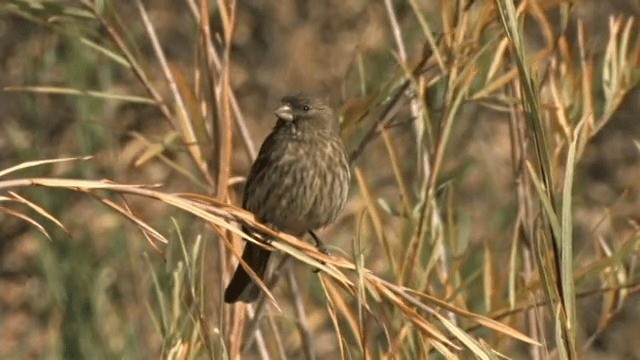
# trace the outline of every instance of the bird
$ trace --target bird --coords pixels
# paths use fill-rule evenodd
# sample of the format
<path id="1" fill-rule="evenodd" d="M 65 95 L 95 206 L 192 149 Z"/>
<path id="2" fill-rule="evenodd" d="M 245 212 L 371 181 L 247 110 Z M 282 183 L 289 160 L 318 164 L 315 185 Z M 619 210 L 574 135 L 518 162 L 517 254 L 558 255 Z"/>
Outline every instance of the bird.
<path id="1" fill-rule="evenodd" d="M 350 180 L 349 162 L 341 139 L 338 119 L 333 109 L 317 96 L 306 93 L 296 93 L 282 98 L 280 106 L 275 110 L 276 124 L 264 141 L 250 170 L 244 188 L 242 207 L 254 214 L 257 220 L 276 230 L 300 237 L 309 232 L 313 235 L 319 247 L 321 243 L 312 231 L 334 222 L 345 205 L 348 196 Z M 224 293 L 224 302 L 229 303 L 241 302 L 250 303 L 258 299 L 261 292 L 259 287 L 250 277 L 244 268 L 239 263 Z M 251 242 L 247 242 L 241 257 L 260 279 L 264 277 L 271 251 Z M 244 231 L 251 233 L 245 226 Z"/>

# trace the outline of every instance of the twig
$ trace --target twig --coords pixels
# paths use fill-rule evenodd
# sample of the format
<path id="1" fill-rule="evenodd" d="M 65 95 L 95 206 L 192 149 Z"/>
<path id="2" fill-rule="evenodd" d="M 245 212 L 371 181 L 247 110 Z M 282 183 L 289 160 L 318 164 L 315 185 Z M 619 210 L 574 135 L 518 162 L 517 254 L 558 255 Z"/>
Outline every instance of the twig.
<path id="1" fill-rule="evenodd" d="M 174 99 L 178 113 L 177 117 L 174 121 L 178 124 L 185 143 L 194 161 L 198 167 L 203 177 L 210 186 L 214 183 L 199 145 L 192 124 L 191 118 L 185 106 L 184 102 L 169 66 L 166 57 L 158 39 L 154 28 L 143 5 L 140 0 L 135 0 L 142 20 L 157 57 Z"/>
<path id="2" fill-rule="evenodd" d="M 287 272 L 287 278 L 294 302 L 296 313 L 298 326 L 301 335 L 302 341 L 307 359 L 312 360 L 316 359 L 315 353 L 313 335 L 310 329 L 303 303 L 301 299 L 301 294 L 294 274 L 290 268 Z"/>
<path id="3" fill-rule="evenodd" d="M 99 11 L 87 0 L 82 0 L 83 5 L 94 14 L 94 15 L 100 22 L 116 45 L 124 55 L 131 67 L 135 76 L 139 79 L 141 83 L 147 90 L 149 94 L 154 100 L 166 119 L 176 128 L 176 124 L 172 122 L 173 117 L 169 108 L 153 85 L 151 83 L 128 47 L 124 41 L 115 29 Z"/>

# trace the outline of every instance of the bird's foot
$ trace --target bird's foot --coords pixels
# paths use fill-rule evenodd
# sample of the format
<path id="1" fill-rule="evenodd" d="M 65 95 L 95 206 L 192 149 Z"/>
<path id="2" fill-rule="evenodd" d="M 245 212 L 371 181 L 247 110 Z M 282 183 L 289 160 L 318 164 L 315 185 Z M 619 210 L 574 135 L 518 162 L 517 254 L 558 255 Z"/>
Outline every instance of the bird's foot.
<path id="1" fill-rule="evenodd" d="M 330 253 L 328 249 L 320 238 L 312 231 L 309 231 L 310 234 L 314 240 L 315 241 L 316 249 L 320 252 L 325 255 L 330 256 Z M 321 269 L 317 268 L 313 270 L 314 273 L 318 273 Z M 327 264 L 323 261 L 321 261 L 321 264 L 323 265 Z"/>

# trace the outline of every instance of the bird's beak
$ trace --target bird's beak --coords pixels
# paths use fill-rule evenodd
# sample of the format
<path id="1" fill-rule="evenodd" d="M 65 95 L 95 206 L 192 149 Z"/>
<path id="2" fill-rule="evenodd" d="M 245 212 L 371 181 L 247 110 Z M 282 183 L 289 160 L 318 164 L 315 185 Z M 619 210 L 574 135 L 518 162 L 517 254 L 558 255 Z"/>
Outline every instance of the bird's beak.
<path id="1" fill-rule="evenodd" d="M 293 115 L 291 106 L 288 104 L 283 104 L 275 110 L 275 115 L 280 119 L 288 121 L 292 121 L 293 119 Z"/>

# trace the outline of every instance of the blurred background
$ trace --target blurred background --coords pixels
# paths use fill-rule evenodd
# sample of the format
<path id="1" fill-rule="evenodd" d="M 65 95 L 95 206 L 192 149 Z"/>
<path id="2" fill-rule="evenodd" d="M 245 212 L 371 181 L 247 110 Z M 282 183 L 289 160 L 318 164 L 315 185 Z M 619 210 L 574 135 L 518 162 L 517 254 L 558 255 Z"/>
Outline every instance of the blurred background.
<path id="1" fill-rule="evenodd" d="M 208 7 L 213 43 L 222 55 L 228 49 L 228 80 L 250 138 L 256 149 L 274 124 L 273 112 L 281 97 L 304 89 L 326 96 L 342 115 L 343 136 L 361 177 L 354 175 L 349 203 L 337 223 L 320 232 L 334 253 L 351 258 L 359 242 L 366 267 L 384 278 L 395 278 L 389 258 L 402 262 L 415 229 L 410 217 L 417 216 L 424 197 L 421 186 L 430 169 L 415 159 L 420 152 L 414 106 L 410 100 L 399 101 L 388 114 L 383 111 L 394 95 L 424 97 L 429 119 L 446 118 L 448 93 L 460 85 L 440 76 L 417 12 L 423 16 L 449 56 L 445 61 L 451 75 L 473 61 L 477 78 L 469 74 L 468 91 L 450 129 L 435 188 L 447 248 L 438 266 L 450 270 L 425 292 L 487 317 L 508 304 L 507 278 L 522 271 L 525 261 L 511 269 L 518 203 L 510 109 L 518 109 L 512 90 L 484 92 L 493 72 L 507 73 L 512 63 L 491 60 L 499 51 L 501 27 L 493 1 L 333 1 L 256 1 L 212 2 Z M 196 358 L 219 357 L 233 347 L 229 323 L 245 310 L 221 306 L 221 287 L 233 268 L 230 254 L 220 273 L 220 241 L 207 224 L 160 201 L 137 197 L 125 198 L 132 211 L 171 240 L 156 251 L 134 225 L 90 196 L 67 190 L 25 188 L 19 194 L 49 211 L 70 230 L 69 236 L 42 217 L 19 207 L 50 231 L 50 241 L 30 223 L 7 212 L 0 212 L 0 356 L 4 359 L 138 358 L 179 357 L 176 344 L 196 344 L 186 323 L 194 320 L 180 309 L 194 299 L 172 292 L 189 280 L 202 285 L 201 303 L 206 346 L 192 347 L 189 356 Z M 6 0 L 0 5 L 0 94 L 0 170 L 28 161 L 90 155 L 92 160 L 35 167 L 0 178 L 59 177 L 141 184 L 162 184 L 160 191 L 214 194 L 213 187 L 203 179 L 176 129 L 158 106 L 128 99 L 62 94 L 61 88 L 99 91 L 111 94 L 149 96 L 133 70 L 86 42 L 86 38 L 122 56 L 106 28 L 88 9 L 97 7 L 121 34 L 162 98 L 171 99 L 171 90 L 134 1 L 91 2 Z M 524 22 L 526 48 L 533 54 L 548 47 L 547 29 L 560 41 L 538 62 L 543 108 L 548 110 L 550 151 L 560 195 L 567 147 L 562 138 L 584 117 L 570 105 L 581 96 L 581 67 L 578 40 L 581 25 L 584 48 L 594 67 L 590 71 L 594 111 L 604 119 L 585 143 L 576 164 L 572 196 L 575 269 L 582 278 L 576 287 L 578 320 L 577 345 L 581 358 L 640 359 L 640 350 L 634 337 L 640 323 L 640 303 L 636 292 L 640 165 L 638 151 L 640 93 L 636 87 L 640 57 L 630 51 L 629 75 L 610 109 L 606 90 L 607 74 L 603 62 L 611 46 L 612 16 L 631 21 L 628 48 L 637 49 L 639 4 L 636 0 L 583 1 L 562 9 L 560 2 L 541 1 Z M 159 0 L 144 4 L 189 111 L 197 112 L 203 105 L 196 90 L 202 56 L 200 29 L 190 2 Z M 340 354 L 336 338 L 319 283 L 309 267 L 289 260 L 300 283 L 318 358 Z M 284 312 L 268 307 L 264 328 L 280 329 L 288 358 L 304 357 L 289 287 L 282 279 L 273 290 Z M 251 161 L 237 126 L 233 130 L 228 201 L 236 205 Z M 534 338 L 554 342 L 548 309 L 538 308 L 540 318 L 523 314 L 505 323 Z M 536 353 L 524 344 L 483 330 L 472 333 L 510 357 L 527 358 Z M 386 349 L 368 355 L 376 358 L 387 350 L 385 331 L 395 340 L 404 325 L 384 329 L 373 327 L 368 341 Z M 567 105 L 569 131 L 556 121 L 549 99 L 562 96 Z M 433 120 L 433 130 L 426 120 L 425 154 L 433 154 L 443 121 Z M 218 5 L 223 3 L 235 12 L 232 38 L 227 43 Z M 397 91 L 404 78 L 426 57 L 429 65 L 405 91 Z M 177 274 L 176 269 L 185 265 L 188 253 L 197 248 L 201 268 Z M 367 132 L 383 118 L 394 118 L 384 132 L 365 142 Z M 426 240 L 419 256 L 420 267 L 426 268 L 434 252 Z M 215 164 L 216 145 L 213 141 L 200 147 L 209 164 Z M 360 358 L 355 335 L 343 335 L 353 357 Z M 523 286 L 522 298 L 534 302 L 542 291 Z M 448 38 L 464 32 L 474 32 L 473 43 Z M 398 359 L 429 352 L 424 349 L 399 351 Z M 559 75 L 558 94 L 552 92 L 550 72 Z M 215 133 L 207 116 L 199 132 Z M 460 29 L 477 19 L 490 19 L 476 28 Z M 402 50 L 393 32 L 401 29 Z M 422 275 L 414 274 L 406 284 L 420 280 Z M 542 16 L 550 27 L 538 26 Z M 554 356 L 551 343 L 545 354 Z"/>

